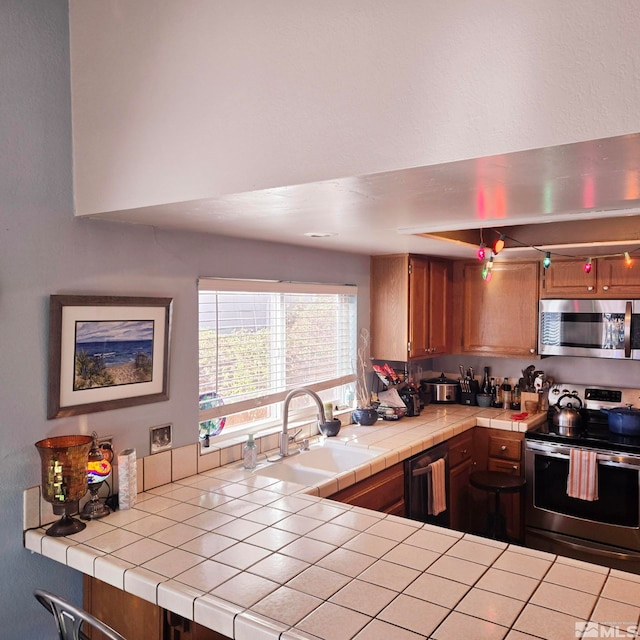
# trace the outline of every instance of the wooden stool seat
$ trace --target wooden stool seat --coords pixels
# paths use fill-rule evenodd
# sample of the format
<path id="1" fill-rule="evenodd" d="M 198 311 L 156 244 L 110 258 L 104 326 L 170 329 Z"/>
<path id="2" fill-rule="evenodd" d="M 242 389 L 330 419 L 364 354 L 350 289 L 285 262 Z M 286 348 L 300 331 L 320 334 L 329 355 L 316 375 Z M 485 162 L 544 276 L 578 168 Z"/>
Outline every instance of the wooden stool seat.
<path id="1" fill-rule="evenodd" d="M 500 504 L 500 495 L 503 493 L 517 493 L 523 491 L 526 480 L 520 476 L 500 472 L 481 470 L 470 473 L 469 482 L 473 487 L 494 494 L 494 513 L 490 514 L 488 530 L 487 534 L 494 539 L 503 540 L 507 541 L 505 517 L 501 514 Z"/>

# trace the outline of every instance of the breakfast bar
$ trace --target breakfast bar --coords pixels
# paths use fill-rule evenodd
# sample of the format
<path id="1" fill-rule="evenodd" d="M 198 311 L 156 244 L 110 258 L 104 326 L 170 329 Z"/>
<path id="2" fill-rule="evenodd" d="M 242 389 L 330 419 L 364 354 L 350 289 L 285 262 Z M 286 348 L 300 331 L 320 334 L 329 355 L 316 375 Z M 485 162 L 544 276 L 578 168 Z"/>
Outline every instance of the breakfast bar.
<path id="1" fill-rule="evenodd" d="M 373 450 L 377 455 L 349 470 L 309 487 L 269 476 L 269 464 L 263 458 L 254 472 L 234 463 L 141 492 L 134 508 L 117 511 L 102 520 L 89 521 L 85 530 L 71 536 L 56 538 L 46 535 L 47 524 L 24 531 L 25 548 L 85 573 L 86 589 L 107 585 L 185 621 L 193 621 L 204 633 L 180 637 L 250 640 L 403 640 L 467 638 L 522 640 L 537 638 L 636 637 L 640 608 L 640 576 L 446 528 L 340 502 L 330 497 L 424 450 L 478 427 L 522 432 L 543 420 L 542 413 L 518 422 L 500 409 L 431 405 L 417 417 L 367 427 L 348 425 L 325 446 Z M 25 511 L 33 497 L 32 488 L 25 493 Z M 104 603 L 95 603 L 98 611 L 106 611 Z M 95 588 L 94 595 L 109 592 Z"/>

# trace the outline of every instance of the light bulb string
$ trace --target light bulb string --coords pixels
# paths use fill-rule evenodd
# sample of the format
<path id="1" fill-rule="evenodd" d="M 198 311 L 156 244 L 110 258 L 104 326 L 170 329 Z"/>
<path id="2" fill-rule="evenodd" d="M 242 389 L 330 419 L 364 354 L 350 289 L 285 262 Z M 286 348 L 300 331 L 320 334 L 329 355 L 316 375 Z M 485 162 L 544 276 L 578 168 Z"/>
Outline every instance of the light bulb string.
<path id="1" fill-rule="evenodd" d="M 597 254 L 597 256 L 589 255 L 582 256 L 557 252 L 553 252 L 535 245 L 528 244 L 506 234 L 503 230 L 499 230 L 491 227 L 489 230 L 495 233 L 500 239 L 501 235 L 505 239 L 515 243 L 522 247 L 530 248 L 546 256 L 547 254 L 551 257 L 555 256 L 575 259 L 588 260 L 589 258 L 593 259 L 594 257 L 601 258 L 613 258 L 617 257 L 622 258 L 626 258 L 626 255 L 632 256 L 640 252 L 640 247 L 630 250 L 608 254 Z M 481 227 L 480 232 L 480 236 L 481 244 L 483 244 L 483 230 Z"/>

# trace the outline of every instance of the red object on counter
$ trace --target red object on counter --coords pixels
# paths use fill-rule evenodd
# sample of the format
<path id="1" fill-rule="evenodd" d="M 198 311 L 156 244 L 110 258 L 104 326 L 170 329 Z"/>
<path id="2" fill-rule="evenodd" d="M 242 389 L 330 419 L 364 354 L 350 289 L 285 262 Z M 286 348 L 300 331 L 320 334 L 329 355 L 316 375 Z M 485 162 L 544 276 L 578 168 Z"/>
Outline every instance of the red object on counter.
<path id="1" fill-rule="evenodd" d="M 527 412 L 521 412 L 523 413 L 515 414 L 511 415 L 511 418 L 516 421 L 521 421 L 528 417 L 529 413 Z"/>

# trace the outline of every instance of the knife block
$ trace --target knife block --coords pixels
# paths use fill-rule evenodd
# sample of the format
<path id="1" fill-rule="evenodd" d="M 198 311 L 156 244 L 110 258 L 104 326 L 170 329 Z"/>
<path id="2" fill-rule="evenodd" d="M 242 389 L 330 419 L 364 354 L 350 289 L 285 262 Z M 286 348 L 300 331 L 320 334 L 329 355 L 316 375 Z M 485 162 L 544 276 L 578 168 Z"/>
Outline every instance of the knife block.
<path id="1" fill-rule="evenodd" d="M 471 406 L 477 406 L 477 402 L 476 395 L 480 392 L 478 380 L 470 380 L 469 385 L 470 391 L 461 391 L 460 396 L 460 404 Z"/>

